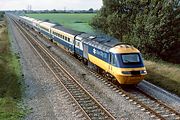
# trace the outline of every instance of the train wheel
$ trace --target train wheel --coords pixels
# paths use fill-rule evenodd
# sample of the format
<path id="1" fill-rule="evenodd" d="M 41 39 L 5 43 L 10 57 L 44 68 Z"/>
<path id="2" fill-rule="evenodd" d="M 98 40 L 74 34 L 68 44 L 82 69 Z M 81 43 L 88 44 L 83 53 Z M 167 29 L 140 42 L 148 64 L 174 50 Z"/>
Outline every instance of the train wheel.
<path id="1" fill-rule="evenodd" d="M 86 65 L 88 65 L 88 61 L 85 59 L 83 59 L 83 63 Z"/>

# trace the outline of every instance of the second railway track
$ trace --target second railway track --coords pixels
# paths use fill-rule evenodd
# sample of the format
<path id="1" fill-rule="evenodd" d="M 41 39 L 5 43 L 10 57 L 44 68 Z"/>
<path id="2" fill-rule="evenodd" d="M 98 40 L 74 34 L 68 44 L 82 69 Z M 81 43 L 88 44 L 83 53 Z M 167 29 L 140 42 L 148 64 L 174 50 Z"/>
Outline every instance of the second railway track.
<path id="1" fill-rule="evenodd" d="M 109 112 L 84 88 L 83 87 L 83 86 L 78 83 L 78 81 L 65 70 L 62 65 L 59 64 L 47 50 L 36 41 L 34 36 L 30 35 L 24 28 L 17 23 L 17 21 L 13 20 L 13 21 L 21 33 L 30 45 L 40 57 L 52 72 L 54 75 L 69 94 L 73 100 L 77 105 L 80 109 L 81 113 L 83 113 L 82 118 L 86 119 L 99 120 L 115 120 L 115 117 Z M 13 19 L 11 18 L 10 18 L 11 20 Z M 60 79 L 64 78 L 63 79 L 63 80 Z"/>

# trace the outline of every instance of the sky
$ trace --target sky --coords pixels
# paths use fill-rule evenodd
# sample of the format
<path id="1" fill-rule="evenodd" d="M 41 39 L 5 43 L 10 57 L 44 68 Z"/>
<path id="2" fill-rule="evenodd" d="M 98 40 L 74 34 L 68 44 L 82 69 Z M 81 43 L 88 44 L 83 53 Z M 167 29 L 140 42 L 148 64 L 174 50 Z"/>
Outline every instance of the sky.
<path id="1" fill-rule="evenodd" d="M 23 10 L 21 9 L 27 10 L 29 5 L 30 5 L 32 10 L 50 10 L 54 9 L 61 10 L 67 9 L 65 10 L 87 10 L 91 8 L 95 9 L 100 9 L 102 5 L 102 0 L 0 0 L 0 10 Z"/>

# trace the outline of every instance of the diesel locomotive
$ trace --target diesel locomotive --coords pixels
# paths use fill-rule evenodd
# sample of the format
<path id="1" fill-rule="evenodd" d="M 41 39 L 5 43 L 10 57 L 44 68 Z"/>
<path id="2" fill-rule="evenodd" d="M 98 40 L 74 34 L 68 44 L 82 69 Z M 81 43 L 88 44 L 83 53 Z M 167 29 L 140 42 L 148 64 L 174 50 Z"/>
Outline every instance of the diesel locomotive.
<path id="1" fill-rule="evenodd" d="M 87 33 L 75 31 L 75 30 L 68 29 L 62 26 L 63 25 L 59 25 L 49 22 L 47 22 L 24 16 L 20 16 L 19 21 L 23 24 L 24 24 L 38 32 L 42 34 L 54 42 L 55 42 L 63 48 L 84 62 L 85 64 L 101 73 L 109 78 L 117 80 L 120 84 L 131 84 L 135 85 L 142 81 L 147 73 L 143 61 L 140 51 L 134 47 L 125 43 L 120 42 L 114 38 L 110 37 L 98 36 L 97 34 L 96 36 L 87 34 Z"/>

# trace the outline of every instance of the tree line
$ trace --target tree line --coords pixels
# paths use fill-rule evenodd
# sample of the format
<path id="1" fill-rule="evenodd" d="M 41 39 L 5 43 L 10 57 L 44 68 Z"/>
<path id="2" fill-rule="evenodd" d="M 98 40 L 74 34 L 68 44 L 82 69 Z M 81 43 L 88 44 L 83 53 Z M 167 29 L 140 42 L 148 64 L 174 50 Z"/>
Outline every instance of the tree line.
<path id="1" fill-rule="evenodd" d="M 180 0 L 103 0 L 103 5 L 97 14 L 93 19 L 90 24 L 97 29 L 99 29 L 106 33 L 115 37 L 122 41 L 133 45 L 139 49 L 145 54 L 151 56 L 156 56 L 161 58 L 164 60 L 176 63 L 180 63 Z"/>
<path id="2" fill-rule="evenodd" d="M 1 11 L 0 12 L 0 21 L 3 20 L 3 19 L 5 12 Z"/>

